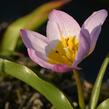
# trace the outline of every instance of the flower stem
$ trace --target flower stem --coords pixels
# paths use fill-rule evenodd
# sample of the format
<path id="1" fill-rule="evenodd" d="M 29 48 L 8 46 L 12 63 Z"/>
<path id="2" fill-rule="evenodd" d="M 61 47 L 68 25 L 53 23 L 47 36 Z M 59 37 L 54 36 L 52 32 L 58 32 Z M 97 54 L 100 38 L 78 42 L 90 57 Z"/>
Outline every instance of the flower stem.
<path id="1" fill-rule="evenodd" d="M 79 72 L 75 70 L 73 70 L 73 75 L 75 79 L 77 87 L 78 95 L 78 97 L 79 105 L 81 109 L 85 109 L 85 104 L 84 99 L 82 86 L 79 74 Z"/>

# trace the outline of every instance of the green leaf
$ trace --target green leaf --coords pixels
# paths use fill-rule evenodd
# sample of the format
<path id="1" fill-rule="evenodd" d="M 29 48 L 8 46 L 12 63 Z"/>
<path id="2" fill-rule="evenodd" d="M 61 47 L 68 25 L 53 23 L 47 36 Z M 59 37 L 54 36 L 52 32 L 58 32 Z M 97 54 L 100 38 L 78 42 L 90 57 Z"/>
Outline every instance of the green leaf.
<path id="1" fill-rule="evenodd" d="M 105 100 L 100 104 L 99 105 L 97 108 L 98 109 L 109 109 L 109 98 Z"/>
<path id="2" fill-rule="evenodd" d="M 53 85 L 44 80 L 37 76 L 37 74 L 36 74 L 31 70 L 25 66 L 23 65 L 18 64 L 7 60 L 0 59 L 0 72 L 3 72 L 12 76 L 26 83 L 38 91 L 43 95 L 53 104 L 56 109 L 73 109 L 73 108 L 68 100 L 64 94 L 58 89 Z"/>
<path id="3" fill-rule="evenodd" d="M 103 78 L 105 73 L 105 71 L 109 63 L 109 57 L 107 56 L 104 61 L 101 67 L 96 80 L 93 88 L 90 101 L 89 108 L 90 109 L 95 109 L 97 105 L 99 97 L 101 87 Z"/>
<path id="4" fill-rule="evenodd" d="M 36 9 L 31 13 L 23 17 L 18 19 L 11 24 L 9 26 L 4 34 L 0 47 L 1 47 L 0 50 L 1 54 L 6 55 L 8 55 L 15 50 L 19 36 L 19 30 L 23 28 L 28 29 L 32 29 L 30 30 L 36 29 L 44 22 L 47 20 L 48 15 L 52 9 L 61 7 L 62 6 L 68 2 L 69 1 L 71 0 L 58 0 L 56 1 L 52 1 L 45 4 L 44 4 Z"/>

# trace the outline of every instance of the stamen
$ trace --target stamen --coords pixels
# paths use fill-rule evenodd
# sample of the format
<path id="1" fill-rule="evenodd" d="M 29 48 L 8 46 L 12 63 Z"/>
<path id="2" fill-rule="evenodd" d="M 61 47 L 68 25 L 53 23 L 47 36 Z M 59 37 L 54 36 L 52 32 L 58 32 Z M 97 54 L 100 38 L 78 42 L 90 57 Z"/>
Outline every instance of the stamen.
<path id="1" fill-rule="evenodd" d="M 58 53 L 60 52 L 56 50 L 55 52 Z"/>
<path id="2" fill-rule="evenodd" d="M 68 38 L 62 37 L 61 39 L 63 40 L 59 41 L 59 42 L 56 47 L 52 50 L 51 49 L 50 53 L 48 53 L 48 61 L 53 64 L 63 64 L 72 65 L 73 62 L 77 54 L 79 42 L 77 38 L 75 36 L 73 37 L 66 37 Z"/>

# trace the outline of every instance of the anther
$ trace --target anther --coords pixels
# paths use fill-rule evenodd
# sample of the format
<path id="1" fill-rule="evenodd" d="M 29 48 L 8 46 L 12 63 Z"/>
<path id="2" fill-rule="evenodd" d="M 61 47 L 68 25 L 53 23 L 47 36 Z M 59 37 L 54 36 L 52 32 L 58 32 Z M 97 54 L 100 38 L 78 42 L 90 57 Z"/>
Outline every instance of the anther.
<path id="1" fill-rule="evenodd" d="M 54 52 L 59 53 L 57 50 Z"/>

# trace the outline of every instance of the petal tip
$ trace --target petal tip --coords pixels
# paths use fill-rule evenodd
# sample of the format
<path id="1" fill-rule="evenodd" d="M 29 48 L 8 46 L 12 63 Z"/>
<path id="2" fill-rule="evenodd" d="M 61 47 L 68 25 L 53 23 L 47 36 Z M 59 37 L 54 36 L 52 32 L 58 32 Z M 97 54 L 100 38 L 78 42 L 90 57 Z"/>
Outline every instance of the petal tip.
<path id="1" fill-rule="evenodd" d="M 94 12 L 97 13 L 98 13 L 102 15 L 102 17 L 103 15 L 105 19 L 108 15 L 108 11 L 105 9 L 101 9 L 101 10 Z"/>
<path id="2" fill-rule="evenodd" d="M 105 9 L 101 9 L 100 11 L 101 11 L 107 15 L 108 13 L 109 12 Z"/>
<path id="3" fill-rule="evenodd" d="M 30 31 L 31 30 L 24 29 L 20 29 L 20 36 L 23 38 L 27 36 L 28 36 L 28 35 Z"/>
<path id="4" fill-rule="evenodd" d="M 93 14 L 89 16 L 84 23 L 82 27 L 88 30 L 90 34 L 93 30 L 93 29 L 100 25 L 102 26 L 106 19 L 108 15 L 108 11 L 106 9 L 103 9 L 96 11 L 92 13 Z"/>
<path id="5" fill-rule="evenodd" d="M 108 11 L 105 9 L 100 9 L 102 10 L 97 11 L 103 13 L 106 18 L 108 15 Z"/>
<path id="6" fill-rule="evenodd" d="M 25 29 L 20 29 L 20 36 L 23 37 L 26 31 Z"/>
<path id="7" fill-rule="evenodd" d="M 30 30 L 25 29 L 20 29 L 20 32 L 23 33 Z"/>

